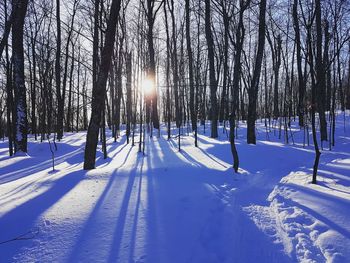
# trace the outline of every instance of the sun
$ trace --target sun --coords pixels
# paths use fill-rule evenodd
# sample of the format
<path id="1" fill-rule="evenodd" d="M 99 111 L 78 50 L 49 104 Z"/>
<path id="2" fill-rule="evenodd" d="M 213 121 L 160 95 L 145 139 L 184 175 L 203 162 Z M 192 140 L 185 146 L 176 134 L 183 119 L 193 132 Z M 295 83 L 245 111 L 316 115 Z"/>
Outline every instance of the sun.
<path id="1" fill-rule="evenodd" d="M 142 83 L 142 89 L 145 94 L 150 94 L 152 92 L 153 88 L 153 82 L 149 79 L 145 79 Z"/>

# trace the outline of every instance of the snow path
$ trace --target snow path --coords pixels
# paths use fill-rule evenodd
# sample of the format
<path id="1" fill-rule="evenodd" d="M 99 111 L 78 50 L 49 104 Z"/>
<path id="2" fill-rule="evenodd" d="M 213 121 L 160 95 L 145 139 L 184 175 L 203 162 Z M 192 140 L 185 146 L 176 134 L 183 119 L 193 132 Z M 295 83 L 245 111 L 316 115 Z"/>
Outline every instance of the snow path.
<path id="1" fill-rule="evenodd" d="M 320 223 L 309 231 L 318 230 L 317 237 L 301 240 L 296 238 L 300 233 L 305 234 L 307 225 L 315 224 L 314 213 L 309 213 L 307 206 L 318 203 L 320 196 L 307 192 L 313 200 L 303 205 L 302 197 L 291 202 L 292 197 L 286 195 L 288 175 L 293 171 L 306 171 L 313 158 L 312 147 L 304 148 L 271 141 L 260 140 L 255 147 L 239 140 L 238 148 L 242 166 L 240 174 L 232 174 L 230 149 L 225 135 L 221 134 L 221 139 L 212 139 L 204 135 L 199 136 L 199 148 L 193 147 L 193 136 L 183 136 L 182 151 L 178 152 L 175 139 L 168 142 L 163 134 L 160 138 L 152 137 L 146 144 L 146 156 L 138 153 L 138 144 L 134 147 L 125 143 L 125 136 L 121 137 L 118 142 L 108 141 L 109 159 L 103 160 L 99 151 L 96 170 L 82 172 L 83 150 L 86 134 L 68 134 L 58 147 L 56 172 L 51 172 L 50 152 L 47 143 L 30 142 L 30 156 L 11 158 L 5 156 L 6 143 L 0 143 L 0 242 L 14 238 L 26 233 L 27 240 L 18 240 L 0 245 L 0 262 L 188 262 L 288 262 L 308 260 L 323 261 L 335 259 L 334 254 L 339 252 L 334 244 L 325 252 L 318 244 L 319 238 L 329 230 L 337 232 L 340 243 L 349 239 L 349 225 L 346 221 L 346 213 L 342 218 L 340 211 L 334 211 L 333 218 L 328 218 L 327 209 L 322 217 L 318 217 Z M 329 152 L 326 159 L 322 159 L 322 168 L 332 163 L 340 175 L 349 181 L 349 173 L 344 172 L 348 165 L 345 157 L 350 155 L 346 151 L 332 156 L 335 152 Z M 326 205 L 339 204 L 339 208 L 345 209 L 350 199 L 349 184 L 341 189 L 347 199 L 344 204 L 332 199 Z M 299 227 L 291 237 L 289 229 L 292 217 L 299 222 Z M 280 216 L 288 210 L 288 216 Z M 344 139 L 345 147 L 350 143 Z M 304 255 L 307 251 L 314 256 Z M 327 228 L 321 223 L 329 223 Z"/>

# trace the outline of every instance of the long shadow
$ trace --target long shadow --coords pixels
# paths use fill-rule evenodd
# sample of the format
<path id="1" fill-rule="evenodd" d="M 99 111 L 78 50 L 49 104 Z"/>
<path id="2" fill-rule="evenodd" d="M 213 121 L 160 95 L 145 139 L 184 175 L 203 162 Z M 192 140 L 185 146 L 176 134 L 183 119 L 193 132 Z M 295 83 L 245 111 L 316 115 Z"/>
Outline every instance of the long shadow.
<path id="1" fill-rule="evenodd" d="M 142 158 L 142 161 L 140 169 L 139 177 L 138 188 L 136 204 L 134 213 L 134 217 L 132 226 L 131 235 L 129 252 L 129 256 L 128 258 L 129 262 L 133 262 L 134 260 L 134 254 L 136 242 L 137 226 L 138 226 L 139 212 L 141 202 L 141 198 L 143 174 L 143 166 L 144 158 Z"/>
<path id="2" fill-rule="evenodd" d="M 125 136 L 121 136 L 119 140 L 120 141 L 108 143 L 107 148 L 107 157 L 108 158 L 104 159 L 102 150 L 97 151 L 96 156 L 96 164 L 99 165 L 105 165 L 103 166 L 110 164 L 116 156 L 120 153 L 129 145 L 131 149 L 131 144 L 126 144 L 126 140 Z M 115 149 L 118 149 L 116 152 Z"/>
<path id="3" fill-rule="evenodd" d="M 199 147 L 198 148 L 200 151 L 214 162 L 223 167 L 224 168 L 230 168 L 220 162 L 218 161 L 205 151 Z"/>
<path id="4" fill-rule="evenodd" d="M 239 252 L 230 250 L 228 246 L 221 249 L 219 243 L 226 239 L 227 222 L 209 241 L 205 237 L 213 226 L 213 223 L 206 217 L 211 214 L 213 218 L 224 216 L 224 213 L 212 214 L 213 207 L 208 203 L 208 208 L 203 207 L 199 211 L 205 215 L 204 219 L 190 211 L 186 212 L 186 209 L 198 209 L 197 206 L 201 206 L 200 202 L 212 202 L 215 197 L 216 202 L 220 203 L 223 196 L 208 189 L 209 199 L 202 199 L 200 195 L 204 194 L 205 189 L 198 192 L 196 189 L 190 190 L 191 186 L 199 188 L 207 188 L 206 184 L 212 186 L 219 190 L 221 184 L 232 183 L 226 172 L 219 170 L 206 174 L 207 169 L 201 163 L 197 161 L 198 165 L 194 167 L 189 164 L 185 163 L 181 155 L 184 151 L 183 148 L 180 154 L 174 147 L 173 142 L 168 142 L 164 140 L 159 142 L 159 148 L 153 145 L 153 141 L 148 146 L 147 159 L 148 169 L 146 178 L 147 180 L 147 202 L 148 206 L 147 215 L 147 246 L 146 250 L 147 258 L 147 262 L 191 262 L 191 255 L 194 249 L 199 246 L 202 237 L 201 233 L 189 236 L 186 229 L 192 227 L 199 229 L 202 224 L 206 232 L 202 241 L 210 243 L 211 252 L 206 250 L 207 255 L 214 253 L 219 257 L 223 258 L 226 256 L 239 259 Z M 290 262 L 289 258 L 279 251 L 274 251 L 274 243 L 262 234 L 257 237 L 263 243 L 270 242 L 271 244 L 268 250 L 264 255 L 271 253 L 271 255 L 278 258 L 274 262 Z M 159 171 L 159 167 L 165 166 L 169 163 L 172 167 L 166 171 L 168 179 L 164 179 L 163 170 Z M 251 228 L 259 233 L 259 228 L 251 221 Z M 189 156 L 190 162 L 195 158 L 189 154 L 185 153 L 185 158 Z M 157 151 L 163 152 L 164 156 L 160 157 Z M 182 246 L 186 243 L 191 247 L 189 248 Z M 244 237 L 249 241 L 249 233 Z M 183 237 L 190 239 L 186 241 L 182 240 Z M 179 222 L 175 218 L 180 215 Z M 178 188 L 172 192 L 171 188 Z M 249 260 L 249 253 L 245 256 Z M 190 206 L 186 208 L 188 201 Z M 194 217 L 199 217 L 193 221 Z M 217 241 L 218 245 L 214 245 Z"/>
<path id="5" fill-rule="evenodd" d="M 0 179 L 0 184 L 4 184 L 36 173 L 46 169 L 50 169 L 52 166 L 52 160 L 45 157 L 45 153 L 43 153 L 43 157 L 38 157 L 24 158 L 20 160 L 17 160 L 11 164 L 5 167 L 1 168 Z M 64 162 L 65 162 L 71 158 L 75 159 L 79 155 L 81 154 L 82 148 L 79 146 L 70 146 L 65 149 L 64 154 L 60 154 L 60 150 L 56 154 L 55 160 L 56 166 Z"/>
<path id="6" fill-rule="evenodd" d="M 112 151 L 114 150 L 113 147 L 109 148 L 108 151 L 110 152 L 109 157 L 111 159 L 112 159 L 120 153 L 126 146 L 130 146 L 131 148 L 131 144 L 126 144 L 126 140 L 122 140 L 124 141 L 122 142 L 118 145 L 119 147 L 117 151 L 115 152 Z M 115 148 L 117 148 L 116 146 Z M 112 153 L 114 154 L 111 154 Z"/>
<path id="7" fill-rule="evenodd" d="M 206 134 L 202 134 L 202 135 L 197 137 L 199 144 L 200 145 L 201 144 L 206 145 L 210 145 L 210 146 L 214 145 L 201 137 L 204 136 L 208 136 Z"/>
<path id="8" fill-rule="evenodd" d="M 113 234 L 113 239 L 111 249 L 108 258 L 108 262 L 113 262 L 118 261 L 121 248 L 121 242 L 122 242 L 124 227 L 125 229 L 126 220 L 128 213 L 129 205 L 132 194 L 134 182 L 135 182 L 136 175 L 136 171 L 132 171 L 134 172 L 129 173 L 129 176 L 127 185 L 124 194 L 123 199 L 117 218 L 117 223 L 114 229 Z M 137 161 L 134 167 L 138 167 L 138 165 L 143 157 L 139 155 L 137 157 Z"/>
<path id="9" fill-rule="evenodd" d="M 177 145 L 172 138 L 168 142 L 172 147 L 173 148 L 168 150 L 175 152 L 176 150 L 179 153 L 192 164 L 193 164 L 198 167 L 204 167 L 202 163 L 193 158 L 189 153 L 184 150 L 184 148 L 182 148 L 180 152 L 177 149 Z"/>
<path id="10" fill-rule="evenodd" d="M 17 187 L 3 195 L 0 196 L 1 200 L 0 205 L 12 204 L 11 203 L 17 200 L 21 200 L 23 198 L 28 194 L 28 190 L 24 191 L 26 189 L 30 187 L 33 187 L 29 190 L 32 192 L 35 192 L 41 189 L 43 186 L 46 187 L 52 183 L 55 179 L 56 178 L 51 177 L 50 171 L 46 174 L 52 178 L 48 179 L 44 179 L 44 181 L 40 182 L 41 178 L 35 179 L 37 180 L 32 180 L 27 183 L 21 185 Z M 77 166 L 81 166 L 79 162 L 78 164 L 71 166 L 70 165 L 70 170 L 76 170 Z M 69 170 L 65 170 L 65 174 L 69 174 Z M 6 199 L 6 201 L 2 201 L 2 199 Z M 56 169 L 55 173 L 58 172 Z"/>
<path id="11" fill-rule="evenodd" d="M 147 186 L 147 234 L 146 238 L 147 242 L 146 252 L 147 256 L 147 262 L 176 262 L 177 259 L 186 257 L 189 250 L 180 252 L 179 248 L 182 245 L 178 243 L 181 236 L 186 236 L 186 226 L 180 226 L 170 225 L 173 219 L 170 219 L 168 213 L 171 205 L 177 203 L 181 206 L 174 206 L 174 210 L 182 209 L 182 205 L 177 202 L 186 202 L 186 195 L 194 197 L 192 192 L 189 188 L 187 183 L 202 187 L 206 184 L 214 184 L 218 186 L 222 182 L 222 176 L 223 172 L 219 171 L 212 176 L 203 175 L 203 165 L 197 161 L 190 155 L 182 151 L 179 153 L 176 146 L 173 142 L 169 142 L 163 139 L 156 141 L 152 141 L 148 144 L 147 159 L 147 165 L 148 169 L 146 174 Z M 190 215 L 182 214 L 185 224 L 192 224 L 192 220 Z M 190 162 L 184 162 L 181 154 L 188 158 Z M 195 200 L 194 206 L 200 205 Z M 192 167 L 191 162 L 197 163 Z M 170 188 L 178 188 L 174 191 Z M 161 151 L 164 155 L 160 156 Z M 173 258 L 175 254 L 179 255 Z M 174 226 L 177 230 L 173 229 Z"/>
<path id="12" fill-rule="evenodd" d="M 164 161 L 159 157 L 158 152 L 153 150 L 154 148 L 153 141 L 149 141 L 149 145 L 147 149 L 147 171 L 146 175 L 147 185 L 147 201 L 148 207 L 146 215 L 147 232 L 146 235 L 147 244 L 146 251 L 148 257 L 154 254 L 153 251 L 157 250 L 157 245 L 161 244 L 159 241 L 159 225 L 158 227 L 159 218 L 157 218 L 157 209 L 158 209 L 154 191 L 155 191 L 154 186 L 154 182 L 152 162 L 155 163 L 160 164 Z M 147 259 L 152 263 L 152 257 Z M 159 142 L 159 146 L 161 147 L 162 142 Z M 161 151 L 166 154 L 163 148 Z M 169 148 L 167 152 L 172 152 Z M 162 249 L 158 246 L 159 251 Z M 151 158 L 153 159 L 151 162 Z"/>
<path id="13" fill-rule="evenodd" d="M 84 171 L 75 171 L 55 181 L 47 191 L 31 199 L 13 209 L 0 218 L 0 223 L 1 241 L 8 240 L 19 236 L 33 229 L 35 225 L 36 220 L 48 209 L 74 188 L 80 181 L 84 179 Z M 17 254 L 23 245 L 21 242 L 9 242 L 0 246 L 0 253 L 2 262 L 9 262 L 12 260 L 13 256 Z"/>
<path id="14" fill-rule="evenodd" d="M 108 195 L 113 191 L 115 191 L 118 189 L 115 187 L 119 187 L 122 185 L 117 185 L 118 181 L 118 171 L 124 166 L 128 159 L 132 148 L 130 148 L 123 161 L 121 165 L 114 170 L 109 179 L 107 184 L 104 189 L 97 202 L 85 223 L 80 235 L 77 239 L 75 245 L 71 251 L 68 262 L 75 262 L 79 261 L 82 251 L 82 245 L 85 242 L 89 242 L 94 243 L 97 233 L 94 233 L 99 226 L 93 226 L 97 224 L 96 223 L 97 219 L 103 212 L 102 206 L 107 199 Z M 134 177 L 130 176 L 128 180 L 129 180 L 127 188 L 128 190 L 131 184 L 132 185 L 130 180 L 134 180 Z M 118 248 L 113 245 L 113 243 L 110 245 L 114 248 Z M 128 200 L 124 196 L 124 200 Z M 137 162 L 134 166 L 137 167 Z M 105 255 L 106 258 L 109 255 Z M 110 225 L 106 227 L 111 227 Z M 119 221 L 119 217 L 117 220 Z M 125 195 L 127 191 L 126 190 Z"/>

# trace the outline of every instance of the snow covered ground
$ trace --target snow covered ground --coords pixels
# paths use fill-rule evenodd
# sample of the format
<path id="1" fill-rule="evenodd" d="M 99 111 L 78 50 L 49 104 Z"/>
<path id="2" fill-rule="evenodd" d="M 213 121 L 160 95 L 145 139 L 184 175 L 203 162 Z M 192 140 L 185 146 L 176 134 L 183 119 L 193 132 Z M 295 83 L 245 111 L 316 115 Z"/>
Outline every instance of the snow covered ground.
<path id="1" fill-rule="evenodd" d="M 108 142 L 109 159 L 104 160 L 101 152 L 98 153 L 97 169 L 86 172 L 82 168 L 85 132 L 66 134 L 56 153 L 56 171 L 52 172 L 49 146 L 47 142 L 41 143 L 30 140 L 28 156 L 9 158 L 7 154 L 7 142 L 0 142 L 0 262 L 209 262 L 350 262 L 350 134 L 349 117 L 344 131 L 343 119 L 340 115 L 336 133 L 336 145 L 331 151 L 324 149 L 321 154 L 319 185 L 310 184 L 314 154 L 312 146 L 303 147 L 303 132 L 292 125 L 294 144 L 285 145 L 284 135 L 279 139 L 278 126 L 266 135 L 264 123 L 258 122 L 258 145 L 246 145 L 245 140 L 246 126 L 240 125 L 237 145 L 241 163 L 240 174 L 233 174 L 232 159 L 227 138 L 220 127 L 220 139 L 210 139 L 201 129 L 199 137 L 199 148 L 193 147 L 193 136 L 183 136 L 182 151 L 177 151 L 177 138 L 167 142 L 164 129 L 160 138 L 153 137 L 146 142 L 146 155 L 138 154 L 138 146 L 127 145 L 123 135 L 115 144 L 111 138 Z"/>

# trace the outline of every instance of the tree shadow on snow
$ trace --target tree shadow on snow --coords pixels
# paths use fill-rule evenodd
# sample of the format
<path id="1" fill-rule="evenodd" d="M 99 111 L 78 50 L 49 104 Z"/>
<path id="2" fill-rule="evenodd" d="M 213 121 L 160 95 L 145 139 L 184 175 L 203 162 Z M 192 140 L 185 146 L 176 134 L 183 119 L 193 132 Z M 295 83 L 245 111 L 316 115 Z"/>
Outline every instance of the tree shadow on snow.
<path id="1" fill-rule="evenodd" d="M 85 171 L 75 171 L 64 176 L 54 181 L 49 189 L 43 193 L 35 197 L 16 207 L 4 215 L 0 218 L 1 242 L 17 237 L 33 229 L 41 215 L 73 189 L 80 181 L 84 179 Z M 15 241 L 0 245 L 0 250 L 1 260 L 8 261 L 12 260 L 13 256 L 17 255 L 20 250 L 23 246 L 23 241 Z M 33 241 L 26 241 L 26 246 L 30 245 Z"/>

